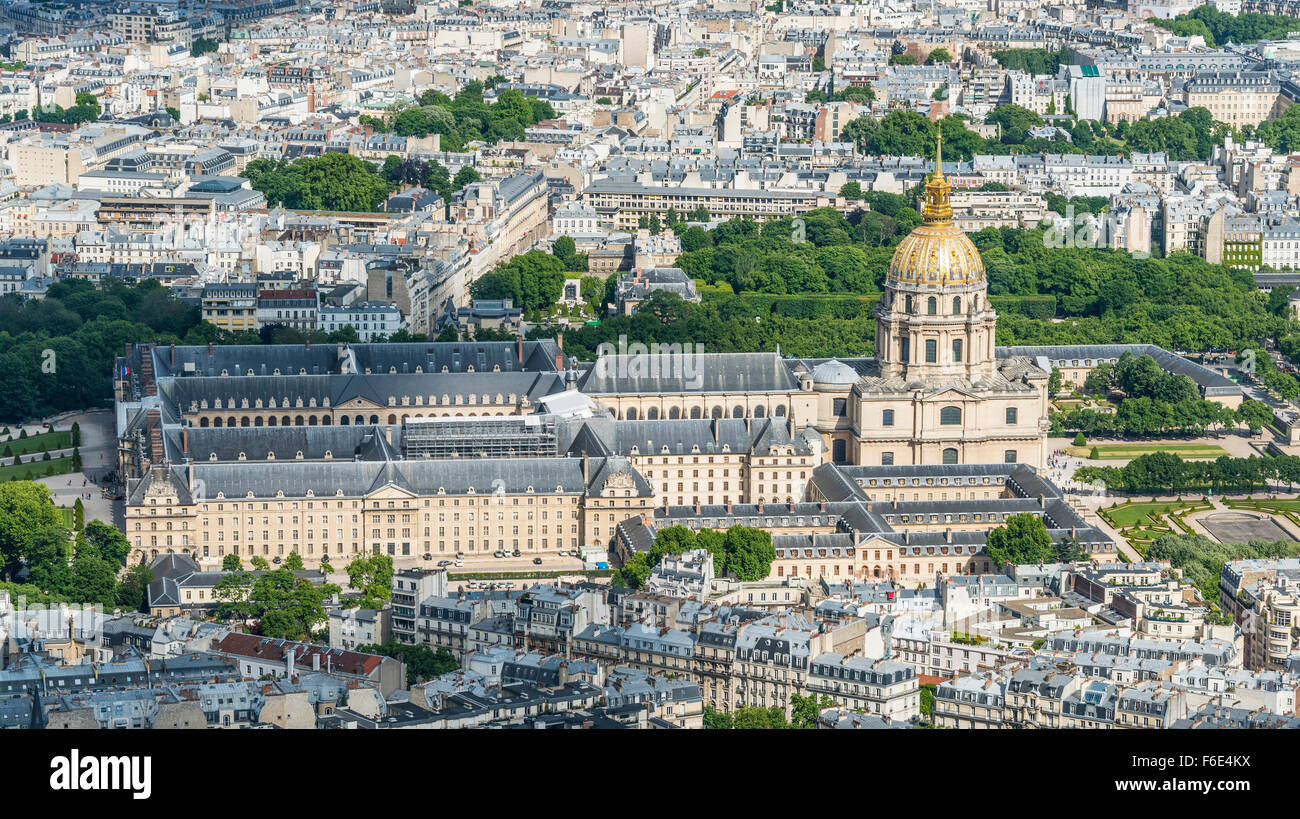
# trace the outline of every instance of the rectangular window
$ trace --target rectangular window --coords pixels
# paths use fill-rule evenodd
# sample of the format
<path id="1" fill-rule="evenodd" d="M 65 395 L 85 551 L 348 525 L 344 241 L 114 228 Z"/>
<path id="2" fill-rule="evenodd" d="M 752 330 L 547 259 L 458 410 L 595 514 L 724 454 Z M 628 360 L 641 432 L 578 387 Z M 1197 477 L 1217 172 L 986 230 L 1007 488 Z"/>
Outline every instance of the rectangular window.
<path id="1" fill-rule="evenodd" d="M 937 341 L 933 339 L 929 339 L 925 341 L 925 359 L 926 363 L 937 363 Z"/>
<path id="2" fill-rule="evenodd" d="M 882 420 L 883 426 L 894 426 L 894 410 L 888 409 L 883 411 L 883 418 Z"/>
<path id="3" fill-rule="evenodd" d="M 881 458 L 882 458 L 881 463 L 883 465 L 894 465 L 894 452 L 883 452 Z"/>

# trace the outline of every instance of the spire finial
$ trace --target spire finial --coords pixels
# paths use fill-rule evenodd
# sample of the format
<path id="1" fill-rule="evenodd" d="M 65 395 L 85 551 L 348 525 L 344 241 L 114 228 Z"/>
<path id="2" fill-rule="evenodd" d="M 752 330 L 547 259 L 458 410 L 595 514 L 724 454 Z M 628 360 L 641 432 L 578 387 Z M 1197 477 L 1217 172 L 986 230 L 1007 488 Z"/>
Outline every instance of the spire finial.
<path id="1" fill-rule="evenodd" d="M 936 154 L 936 171 L 941 174 L 942 172 L 942 126 L 940 121 L 938 128 Z"/>

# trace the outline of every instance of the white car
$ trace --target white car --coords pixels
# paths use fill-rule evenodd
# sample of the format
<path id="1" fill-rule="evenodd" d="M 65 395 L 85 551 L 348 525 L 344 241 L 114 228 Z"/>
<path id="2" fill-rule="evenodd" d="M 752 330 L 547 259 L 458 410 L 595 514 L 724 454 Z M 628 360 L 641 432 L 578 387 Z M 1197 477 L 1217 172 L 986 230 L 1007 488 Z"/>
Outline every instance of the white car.
<path id="1" fill-rule="evenodd" d="M 463 564 L 463 560 L 458 559 L 454 562 L 455 567 L 463 567 L 464 563 Z"/>

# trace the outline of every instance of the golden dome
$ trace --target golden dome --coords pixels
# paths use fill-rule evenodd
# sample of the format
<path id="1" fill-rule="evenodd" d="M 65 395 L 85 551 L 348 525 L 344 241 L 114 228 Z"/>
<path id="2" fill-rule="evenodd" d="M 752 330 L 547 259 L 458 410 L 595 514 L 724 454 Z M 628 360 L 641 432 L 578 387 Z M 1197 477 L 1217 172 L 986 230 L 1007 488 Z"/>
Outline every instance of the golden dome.
<path id="1" fill-rule="evenodd" d="M 985 269 L 977 249 L 963 231 L 953 223 L 950 202 L 951 187 L 942 170 L 940 133 L 935 173 L 927 180 L 922 223 L 900 242 L 890 263 L 886 285 L 938 286 L 975 284 L 985 281 Z"/>

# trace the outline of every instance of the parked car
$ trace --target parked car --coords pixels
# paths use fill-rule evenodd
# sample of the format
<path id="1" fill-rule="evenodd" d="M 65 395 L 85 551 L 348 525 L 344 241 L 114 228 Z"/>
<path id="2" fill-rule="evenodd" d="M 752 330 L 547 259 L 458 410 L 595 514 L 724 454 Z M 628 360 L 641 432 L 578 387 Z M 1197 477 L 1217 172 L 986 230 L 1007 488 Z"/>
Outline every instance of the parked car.
<path id="1" fill-rule="evenodd" d="M 445 567 L 451 565 L 452 561 L 445 559 L 438 561 L 437 566 L 440 567 Z"/>
<path id="2" fill-rule="evenodd" d="M 512 552 L 512 557 L 519 557 L 522 555 L 521 554 L 520 550 L 516 549 Z"/>
<path id="3" fill-rule="evenodd" d="M 543 561 L 541 557 L 535 557 L 533 560 L 533 564 L 536 565 L 541 565 Z"/>
<path id="4" fill-rule="evenodd" d="M 459 559 L 454 562 L 455 567 L 463 567 L 464 563 L 462 562 L 464 561 Z"/>
<path id="5" fill-rule="evenodd" d="M 432 554 L 430 553 L 424 553 L 422 557 L 422 559 L 427 561 L 432 560 Z"/>

